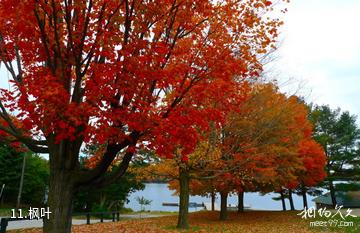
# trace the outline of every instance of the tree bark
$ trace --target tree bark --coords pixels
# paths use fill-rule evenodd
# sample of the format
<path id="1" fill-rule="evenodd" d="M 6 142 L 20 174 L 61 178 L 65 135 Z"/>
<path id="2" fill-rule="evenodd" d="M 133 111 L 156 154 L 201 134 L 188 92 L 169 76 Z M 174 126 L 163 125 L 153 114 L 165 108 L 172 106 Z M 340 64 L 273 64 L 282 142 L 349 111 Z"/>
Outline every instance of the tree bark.
<path id="1" fill-rule="evenodd" d="M 286 211 L 286 207 L 284 195 L 283 190 L 280 191 L 280 192 L 282 204 L 283 211 Z"/>
<path id="2" fill-rule="evenodd" d="M 215 204 L 216 194 L 217 193 L 213 192 L 211 194 L 211 210 L 214 211 L 215 211 Z"/>
<path id="3" fill-rule="evenodd" d="M 288 199 L 289 197 L 290 206 L 291 210 L 295 210 L 294 205 L 292 194 L 292 190 L 290 189 L 288 190 L 289 194 L 289 195 Z"/>
<path id="4" fill-rule="evenodd" d="M 179 212 L 178 219 L 177 228 L 184 229 L 190 228 L 189 227 L 188 218 L 189 198 L 189 175 L 187 170 L 183 168 L 180 167 L 179 170 L 180 193 L 179 197 L 180 201 L 179 208 Z"/>
<path id="5" fill-rule="evenodd" d="M 227 215 L 227 199 L 228 193 L 226 192 L 220 192 L 221 200 L 220 218 L 220 220 L 226 220 L 228 216 Z"/>
<path id="6" fill-rule="evenodd" d="M 238 213 L 243 212 L 244 212 L 244 192 L 238 192 Z"/>
<path id="7" fill-rule="evenodd" d="M 78 169 L 80 167 L 78 157 L 81 144 L 77 141 L 71 142 L 64 140 L 57 144 L 53 142 L 51 137 L 49 144 L 49 165 L 50 169 L 49 186 L 47 205 L 51 212 L 48 217 L 44 217 L 43 233 L 71 233 L 73 199 L 75 194 L 79 187 L 79 186 L 76 182 Z"/>
<path id="8" fill-rule="evenodd" d="M 304 210 L 306 208 L 308 208 L 307 196 L 306 195 L 307 191 L 305 187 L 302 187 L 302 192 L 303 202 L 303 206 Z"/>
<path id="9" fill-rule="evenodd" d="M 119 167 L 119 172 L 113 176 L 109 177 L 106 176 L 107 166 L 111 164 L 110 158 L 111 159 L 118 153 L 120 149 L 124 148 L 128 145 L 132 145 L 136 143 L 137 137 L 132 135 L 131 140 L 124 140 L 124 142 L 108 148 L 100 165 L 96 168 L 89 171 L 80 169 L 79 158 L 79 153 L 82 142 L 81 138 L 71 142 L 66 140 L 64 140 L 59 143 L 55 143 L 53 137 L 49 136 L 48 139 L 50 172 L 48 202 L 48 206 L 51 212 L 48 219 L 44 219 L 43 233 L 71 233 L 72 211 L 73 199 L 76 192 L 81 188 L 97 188 L 97 187 L 105 184 L 105 178 L 108 178 L 109 182 L 116 178 L 120 178 L 125 172 L 133 154 L 129 152 L 125 153 L 124 157 Z"/>
<path id="10" fill-rule="evenodd" d="M 48 198 L 48 202 L 47 202 L 51 212 L 48 220 L 45 215 L 44 222 L 43 233 L 71 233 L 72 215 L 72 204 L 74 193 L 74 188 L 72 184 L 73 183 L 71 174 L 65 169 L 55 169 L 57 170 L 50 169 L 50 180 Z"/>
<path id="11" fill-rule="evenodd" d="M 329 186 L 330 192 L 332 203 L 333 208 L 335 209 L 335 208 L 337 204 L 335 190 L 333 183 L 333 181 L 329 181 Z"/>

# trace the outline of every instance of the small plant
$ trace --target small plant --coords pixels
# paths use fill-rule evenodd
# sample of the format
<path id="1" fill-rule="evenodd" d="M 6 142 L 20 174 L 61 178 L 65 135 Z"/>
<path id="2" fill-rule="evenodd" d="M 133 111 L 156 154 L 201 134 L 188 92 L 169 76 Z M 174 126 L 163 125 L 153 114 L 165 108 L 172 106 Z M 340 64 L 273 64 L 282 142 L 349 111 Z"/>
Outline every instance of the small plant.
<path id="1" fill-rule="evenodd" d="M 143 196 L 141 197 L 137 197 L 136 199 L 138 203 L 139 203 L 141 207 L 140 212 L 140 219 L 141 217 L 141 212 L 144 212 L 145 210 L 145 206 L 150 205 L 152 201 L 153 200 L 149 200 L 145 198 Z"/>

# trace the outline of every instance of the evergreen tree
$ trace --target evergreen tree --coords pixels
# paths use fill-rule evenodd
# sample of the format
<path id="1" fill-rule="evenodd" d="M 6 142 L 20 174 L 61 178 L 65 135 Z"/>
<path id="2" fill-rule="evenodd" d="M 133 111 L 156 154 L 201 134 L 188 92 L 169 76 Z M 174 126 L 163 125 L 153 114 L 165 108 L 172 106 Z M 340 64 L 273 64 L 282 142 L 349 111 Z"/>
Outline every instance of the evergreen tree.
<path id="1" fill-rule="evenodd" d="M 352 183 L 358 181 L 359 161 L 360 157 L 359 150 L 360 131 L 356 122 L 356 116 L 346 111 L 342 112 L 341 109 L 332 110 L 329 106 L 324 105 L 322 106 L 314 106 L 311 110 L 310 118 L 314 125 L 314 137 L 323 147 L 328 160 L 326 168 L 328 175 L 324 185 L 330 192 L 333 206 L 335 207 L 336 203 L 336 197 L 335 193 L 336 191 L 334 181 L 345 181 L 345 183 L 351 186 Z M 344 191 L 347 191 L 347 185 L 338 186 Z"/>
<path id="2" fill-rule="evenodd" d="M 2 203 L 15 207 L 16 200 L 19 190 L 19 186 L 22 166 L 23 160 L 23 156 L 26 156 L 26 164 L 24 172 L 24 181 L 21 199 L 22 204 L 38 207 L 44 203 L 45 199 L 45 193 L 47 189 L 49 174 L 48 162 L 43 158 L 38 155 L 28 152 L 21 152 L 13 148 L 6 141 L 0 141 L 0 185 L 5 184 L 5 187 L 2 196 Z"/>
<path id="3" fill-rule="evenodd" d="M 2 203 L 8 203 L 15 204 L 19 186 L 21 171 L 22 160 L 22 155 L 17 152 L 7 144 L 0 142 L 0 185 L 6 184 L 2 194 Z"/>

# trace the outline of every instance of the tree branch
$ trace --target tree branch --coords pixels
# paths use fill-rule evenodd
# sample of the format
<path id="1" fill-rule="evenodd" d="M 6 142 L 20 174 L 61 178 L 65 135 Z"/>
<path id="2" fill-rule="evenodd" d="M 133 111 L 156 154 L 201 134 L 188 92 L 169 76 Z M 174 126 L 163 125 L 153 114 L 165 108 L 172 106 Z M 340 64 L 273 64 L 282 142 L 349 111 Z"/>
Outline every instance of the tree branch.
<path id="1" fill-rule="evenodd" d="M 128 146 L 135 146 L 140 136 L 141 135 L 137 132 L 132 132 L 129 136 L 120 143 L 113 144 L 108 144 L 105 152 L 101 160 L 94 169 L 90 170 L 85 170 L 79 171 L 78 178 L 76 179 L 76 183 L 80 185 L 86 185 L 90 184 L 94 182 L 94 180 L 97 180 L 104 175 L 113 161 L 120 151 Z"/>
<path id="2" fill-rule="evenodd" d="M 110 175 L 107 175 L 105 171 L 101 176 L 100 176 L 90 181 L 86 184 L 83 184 L 82 187 L 89 188 L 101 188 L 108 185 L 112 183 L 123 176 L 125 173 L 134 154 L 133 152 L 126 152 L 117 170 Z"/>

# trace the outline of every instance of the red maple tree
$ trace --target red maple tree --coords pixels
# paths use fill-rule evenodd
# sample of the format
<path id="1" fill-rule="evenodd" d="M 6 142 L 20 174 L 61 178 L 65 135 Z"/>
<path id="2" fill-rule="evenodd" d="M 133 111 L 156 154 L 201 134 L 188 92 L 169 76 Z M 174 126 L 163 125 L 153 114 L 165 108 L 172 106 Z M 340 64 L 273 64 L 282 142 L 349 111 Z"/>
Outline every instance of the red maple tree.
<path id="1" fill-rule="evenodd" d="M 208 130 L 208 121 L 220 121 L 228 108 L 235 103 L 242 89 L 243 81 L 250 77 L 256 77 L 262 69 L 257 56 L 274 45 L 278 26 L 282 23 L 277 19 L 266 19 L 264 12 L 271 10 L 271 2 L 262 0 L 236 1 L 191 1 L 163 0 L 151 1 L 129 0 L 21 0 L 1 0 L 0 5 L 0 59 L 12 79 L 10 90 L 2 89 L 0 96 L 0 115 L 6 122 L 0 129 L 12 135 L 34 152 L 49 154 L 50 168 L 49 203 L 52 213 L 49 220 L 45 221 L 44 232 L 71 232 L 71 204 L 74 193 L 80 188 L 100 186 L 123 175 L 137 148 L 143 144 L 163 155 L 171 156 L 173 149 L 180 144 L 184 154 L 192 151 L 199 136 L 195 127 Z M 91 169 L 80 168 L 79 153 L 82 147 L 89 144 L 102 146 L 103 151 L 95 167 Z M 121 157 L 117 173 L 112 178 L 105 177 L 105 173 L 119 153 Z M 202 107 L 204 100 L 216 100 L 217 107 Z M 21 121 L 24 127 L 19 129 L 11 120 L 11 115 Z"/>

